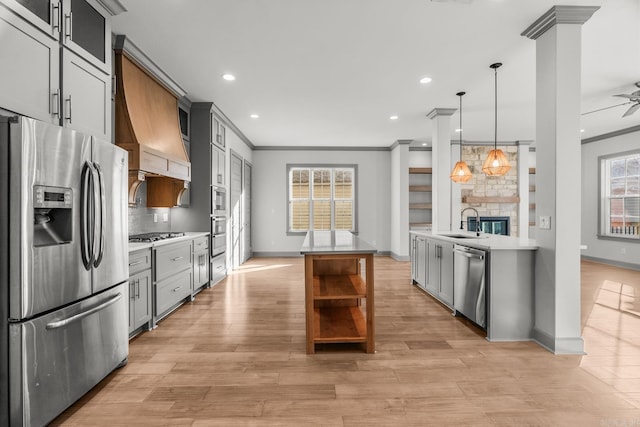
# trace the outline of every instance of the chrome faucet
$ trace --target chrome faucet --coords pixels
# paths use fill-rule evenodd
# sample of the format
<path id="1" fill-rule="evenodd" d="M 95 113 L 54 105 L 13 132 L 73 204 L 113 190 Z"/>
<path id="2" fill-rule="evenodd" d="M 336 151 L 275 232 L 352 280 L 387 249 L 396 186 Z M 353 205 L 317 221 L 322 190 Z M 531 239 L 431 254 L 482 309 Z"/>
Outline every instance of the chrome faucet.
<path id="1" fill-rule="evenodd" d="M 464 230 L 464 222 L 463 215 L 466 210 L 471 210 L 475 212 L 476 216 L 476 236 L 480 237 L 480 217 L 478 212 L 475 208 L 469 207 L 462 209 L 461 213 L 460 230 Z"/>

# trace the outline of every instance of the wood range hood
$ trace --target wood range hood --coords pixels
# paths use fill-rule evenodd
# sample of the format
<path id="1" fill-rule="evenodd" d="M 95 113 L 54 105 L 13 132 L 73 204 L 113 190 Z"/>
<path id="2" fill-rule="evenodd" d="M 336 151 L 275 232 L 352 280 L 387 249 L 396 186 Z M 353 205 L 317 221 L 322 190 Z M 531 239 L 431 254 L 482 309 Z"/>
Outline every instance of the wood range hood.
<path id="1" fill-rule="evenodd" d="M 191 180 L 191 164 L 183 143 L 180 128 L 178 112 L 178 99 L 186 93 L 165 74 L 125 36 L 117 35 L 115 45 L 115 72 L 116 76 L 115 115 L 115 143 L 129 152 L 129 205 L 136 205 L 136 194 L 142 182 L 147 182 L 147 207 L 172 207 L 178 205 L 178 201 Z"/>

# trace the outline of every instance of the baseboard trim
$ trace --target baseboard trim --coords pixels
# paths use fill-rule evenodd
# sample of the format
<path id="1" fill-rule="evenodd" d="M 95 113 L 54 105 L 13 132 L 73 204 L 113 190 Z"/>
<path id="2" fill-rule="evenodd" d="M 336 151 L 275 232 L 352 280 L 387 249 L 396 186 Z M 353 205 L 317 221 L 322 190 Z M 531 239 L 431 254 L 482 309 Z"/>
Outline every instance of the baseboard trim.
<path id="1" fill-rule="evenodd" d="M 536 328 L 532 329 L 532 340 L 542 347 L 555 354 L 564 354 L 585 355 L 584 346 L 584 341 L 582 337 L 558 338 L 552 336 Z"/>
<path id="2" fill-rule="evenodd" d="M 640 264 L 637 264 L 619 261 L 605 259 L 597 257 L 583 255 L 580 257 L 584 260 L 605 264 L 623 268 L 640 271 Z"/>
<path id="3" fill-rule="evenodd" d="M 253 258 L 268 258 L 291 257 L 302 257 L 303 255 L 299 252 L 277 251 L 267 252 L 257 251 L 253 251 Z"/>
<path id="4" fill-rule="evenodd" d="M 398 261 L 410 261 L 410 256 L 402 256 L 397 254 L 392 251 L 391 250 L 389 255 L 395 260 Z"/>

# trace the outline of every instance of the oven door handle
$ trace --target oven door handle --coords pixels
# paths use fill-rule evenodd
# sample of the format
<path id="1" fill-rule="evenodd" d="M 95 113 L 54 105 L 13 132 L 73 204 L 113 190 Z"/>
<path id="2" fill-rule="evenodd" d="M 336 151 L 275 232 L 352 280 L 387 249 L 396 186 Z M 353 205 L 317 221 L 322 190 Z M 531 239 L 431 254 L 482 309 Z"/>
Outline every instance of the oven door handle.
<path id="1" fill-rule="evenodd" d="M 109 306 L 115 303 L 122 298 L 122 293 L 118 293 L 110 298 L 106 301 L 94 307 L 64 319 L 48 323 L 45 328 L 49 330 L 53 329 L 57 329 L 68 325 L 76 321 L 78 321 L 104 309 Z"/>

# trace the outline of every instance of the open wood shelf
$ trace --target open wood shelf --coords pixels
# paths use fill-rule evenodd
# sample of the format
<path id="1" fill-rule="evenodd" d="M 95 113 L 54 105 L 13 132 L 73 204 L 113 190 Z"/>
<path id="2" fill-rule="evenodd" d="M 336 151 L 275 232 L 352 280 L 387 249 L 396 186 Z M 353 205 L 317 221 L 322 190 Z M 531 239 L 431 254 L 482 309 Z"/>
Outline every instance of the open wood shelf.
<path id="1" fill-rule="evenodd" d="M 534 167 L 530 167 L 529 170 L 529 174 L 535 174 L 536 172 L 536 168 Z"/>
<path id="2" fill-rule="evenodd" d="M 314 295 L 314 300 L 318 300 L 353 299 L 366 298 L 366 284 L 360 275 L 322 275 L 313 277 Z"/>
<path id="3" fill-rule="evenodd" d="M 531 192 L 535 192 L 536 190 L 536 189 L 535 185 L 530 185 L 529 187 L 529 191 Z"/>
<path id="4" fill-rule="evenodd" d="M 307 354 L 315 354 L 315 343 L 364 343 L 364 350 L 368 353 L 375 353 L 374 284 L 374 249 L 352 235 L 353 242 L 351 246 L 337 246 L 325 249 L 324 242 L 314 251 L 303 252 L 305 257 L 305 302 L 306 344 Z M 305 242 L 311 239 L 309 233 Z M 322 242 L 316 238 L 315 243 Z M 308 242 L 302 247 L 307 248 Z"/>
<path id="5" fill-rule="evenodd" d="M 413 222 L 409 224 L 411 228 L 412 227 L 417 227 L 432 226 L 432 223 L 430 222 Z"/>
<path id="6" fill-rule="evenodd" d="M 412 192 L 431 192 L 432 190 L 432 186 L 430 185 L 410 185 L 409 187 L 409 191 Z"/>
<path id="7" fill-rule="evenodd" d="M 359 307 L 324 307 L 314 309 L 314 319 L 315 323 L 314 334 L 314 343 L 320 343 L 367 342 L 366 323 L 366 319 L 364 314 Z"/>
<path id="8" fill-rule="evenodd" d="M 432 168 L 428 167 L 411 167 L 413 168 L 409 168 L 409 173 L 412 174 L 432 174 Z"/>
<path id="9" fill-rule="evenodd" d="M 462 202 L 465 203 L 519 203 L 520 199 L 518 196 L 504 197 L 488 197 L 470 196 L 462 197 Z"/>
<path id="10" fill-rule="evenodd" d="M 432 204 L 430 203 L 412 203 L 408 205 L 410 209 L 432 209 Z"/>

